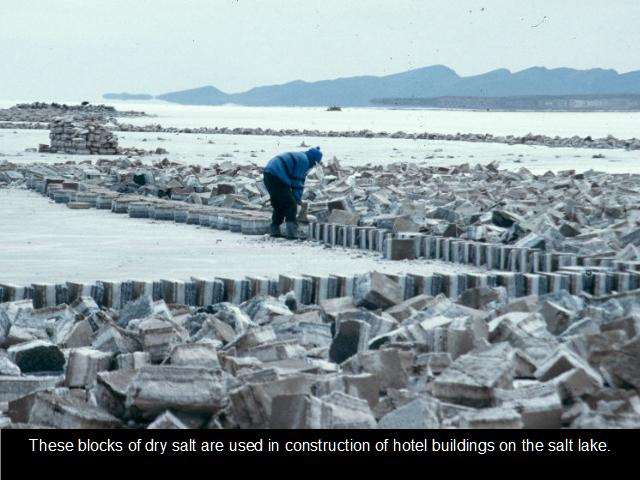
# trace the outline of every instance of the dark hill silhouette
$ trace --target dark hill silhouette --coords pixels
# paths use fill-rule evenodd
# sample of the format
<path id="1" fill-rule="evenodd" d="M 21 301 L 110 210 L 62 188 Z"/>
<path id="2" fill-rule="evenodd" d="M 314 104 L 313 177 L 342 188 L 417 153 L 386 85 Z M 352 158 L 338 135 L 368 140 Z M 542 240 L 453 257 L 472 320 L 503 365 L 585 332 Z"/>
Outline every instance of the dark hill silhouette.
<path id="1" fill-rule="evenodd" d="M 436 65 L 385 76 L 360 76 L 310 82 L 298 80 L 283 84 L 256 87 L 242 93 L 228 94 L 210 86 L 166 93 L 155 97 L 166 101 L 193 105 L 218 105 L 228 103 L 256 106 L 325 106 L 330 105 L 353 106 L 371 106 L 375 99 L 393 98 L 478 97 L 503 97 L 536 95 L 541 96 L 629 94 L 640 94 L 640 70 L 622 74 L 614 70 L 599 69 L 579 70 L 568 68 L 549 69 L 542 67 L 534 67 L 513 73 L 506 69 L 495 70 L 479 75 L 461 77 L 454 70 L 442 65 Z"/>

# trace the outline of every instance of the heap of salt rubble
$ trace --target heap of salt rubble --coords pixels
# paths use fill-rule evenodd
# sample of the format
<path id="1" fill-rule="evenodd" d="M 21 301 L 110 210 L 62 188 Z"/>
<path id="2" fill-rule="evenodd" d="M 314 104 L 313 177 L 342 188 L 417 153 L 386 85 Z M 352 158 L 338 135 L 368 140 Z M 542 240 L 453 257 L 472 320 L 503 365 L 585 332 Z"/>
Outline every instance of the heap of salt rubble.
<path id="1" fill-rule="evenodd" d="M 118 117 L 142 117 L 147 115 L 143 112 L 135 111 L 122 111 L 116 110 L 113 106 L 101 105 L 93 105 L 86 102 L 80 105 L 71 105 L 56 103 L 33 102 L 33 103 L 18 104 L 10 108 L 4 109 L 0 109 L 0 121 L 27 123 L 48 123 L 56 117 L 63 116 L 71 116 L 87 118 L 99 118 L 104 121 Z M 19 124 L 16 128 L 20 128 Z"/>
<path id="2" fill-rule="evenodd" d="M 529 133 L 521 136 L 515 135 L 495 135 L 488 133 L 462 133 L 450 134 L 430 132 L 422 132 L 416 133 L 400 131 L 392 132 L 382 131 L 376 132 L 369 130 L 335 131 L 325 131 L 314 129 L 283 129 L 235 127 L 190 127 L 186 128 L 170 127 L 164 127 L 159 124 L 139 125 L 126 124 L 115 120 L 116 127 L 119 131 L 209 134 L 240 135 L 326 137 L 363 138 L 380 138 L 471 142 L 478 143 L 495 143 L 511 145 L 537 145 L 549 147 L 638 150 L 640 146 L 640 138 L 635 137 L 626 139 L 615 137 L 611 135 L 601 138 L 583 137 L 579 136 L 563 137 Z"/>
<path id="3" fill-rule="evenodd" d="M 0 402 L 4 405 L 0 425 L 5 428 L 29 426 L 64 428 L 384 428 L 640 428 L 640 303 L 637 295 L 593 303 L 564 292 L 543 296 L 509 300 L 503 287 L 471 289 L 455 301 L 441 296 L 420 295 L 403 301 L 398 283 L 383 274 L 372 273 L 358 281 L 350 296 L 323 300 L 317 305 L 301 305 L 291 293 L 277 297 L 259 295 L 237 306 L 226 302 L 197 307 L 165 302 L 156 292 L 142 295 L 119 308 L 106 307 L 90 296 L 80 296 L 70 303 L 37 310 L 30 299 L 0 304 Z"/>

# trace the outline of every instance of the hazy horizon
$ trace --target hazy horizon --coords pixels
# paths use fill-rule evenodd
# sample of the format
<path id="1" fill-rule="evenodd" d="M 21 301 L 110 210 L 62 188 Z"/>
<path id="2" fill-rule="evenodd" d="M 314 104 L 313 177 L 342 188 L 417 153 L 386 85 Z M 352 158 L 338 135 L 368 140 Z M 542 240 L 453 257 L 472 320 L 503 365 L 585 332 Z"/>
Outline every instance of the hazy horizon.
<path id="1" fill-rule="evenodd" d="M 227 93 L 237 93 L 258 86 L 286 83 L 294 80 L 313 81 L 364 75 L 382 76 L 432 65 L 445 65 L 464 77 L 502 68 L 515 72 L 535 66 L 550 68 L 613 69 L 621 73 L 640 69 L 640 32 L 636 27 L 640 20 L 640 1 L 623 0 L 607 5 L 595 0 L 567 0 L 560 4 L 552 0 L 536 0 L 518 5 L 509 0 L 463 1 L 456 2 L 407 0 L 392 2 L 375 0 L 347 2 L 334 0 L 295 2 L 279 0 L 252 2 L 237 0 L 139 1 L 134 3 L 120 0 L 90 4 L 77 0 L 15 2 L 5 1 L 0 8 L 0 53 L 8 73 L 0 77 L 0 99 L 57 100 L 100 97 L 105 91 L 156 94 L 211 85 Z"/>

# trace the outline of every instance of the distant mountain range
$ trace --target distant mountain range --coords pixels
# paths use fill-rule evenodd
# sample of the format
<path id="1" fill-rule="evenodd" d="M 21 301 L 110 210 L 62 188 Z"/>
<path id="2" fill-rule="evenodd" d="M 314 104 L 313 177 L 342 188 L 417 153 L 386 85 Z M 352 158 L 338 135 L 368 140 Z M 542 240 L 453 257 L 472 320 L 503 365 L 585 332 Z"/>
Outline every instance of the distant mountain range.
<path id="1" fill-rule="evenodd" d="M 383 103 L 385 99 L 420 99 L 442 97 L 488 97 L 640 94 L 640 70 L 621 74 L 611 69 L 599 69 L 579 70 L 568 68 L 549 69 L 542 67 L 534 67 L 513 73 L 506 69 L 495 70 L 479 75 L 462 77 L 446 66 L 436 65 L 385 76 L 361 76 L 311 82 L 298 80 L 283 84 L 257 87 L 241 93 L 228 94 L 212 86 L 207 86 L 157 95 L 153 98 L 188 105 L 220 105 L 229 103 L 251 106 L 368 106 Z M 131 99 L 132 94 L 117 94 L 110 93 L 103 96 L 110 99 Z M 139 100 L 147 94 L 133 94 Z"/>

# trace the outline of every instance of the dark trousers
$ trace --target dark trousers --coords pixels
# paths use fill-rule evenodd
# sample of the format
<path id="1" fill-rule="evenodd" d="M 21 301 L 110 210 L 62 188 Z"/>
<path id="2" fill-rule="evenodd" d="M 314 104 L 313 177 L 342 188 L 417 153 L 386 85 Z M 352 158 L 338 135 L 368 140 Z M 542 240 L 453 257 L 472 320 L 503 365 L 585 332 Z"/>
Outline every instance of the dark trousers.
<path id="1" fill-rule="evenodd" d="M 271 204 L 273 209 L 272 222 L 275 225 L 281 225 L 284 219 L 285 221 L 296 223 L 297 205 L 292 189 L 277 177 L 267 172 L 264 172 L 264 182 L 270 196 Z"/>

